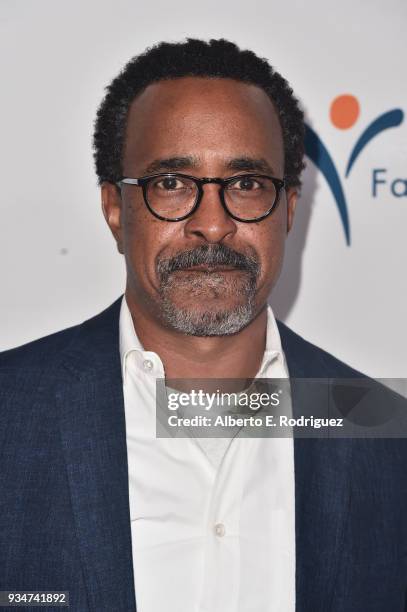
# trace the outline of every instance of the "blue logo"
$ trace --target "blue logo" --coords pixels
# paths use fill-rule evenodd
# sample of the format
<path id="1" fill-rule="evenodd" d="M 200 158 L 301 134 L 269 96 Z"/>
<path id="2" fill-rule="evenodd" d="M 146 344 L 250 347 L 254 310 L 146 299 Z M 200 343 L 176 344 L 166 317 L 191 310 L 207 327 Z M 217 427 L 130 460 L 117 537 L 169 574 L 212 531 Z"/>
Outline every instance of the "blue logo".
<path id="1" fill-rule="evenodd" d="M 334 162 L 328 150 L 318 135 L 310 126 L 306 125 L 305 142 L 305 151 L 308 158 L 314 163 L 324 176 L 330 188 L 338 209 L 347 245 L 349 246 L 351 241 L 349 216 L 346 198 L 340 177 Z M 348 178 L 357 160 L 364 149 L 374 138 L 387 129 L 400 126 L 404 118 L 402 109 L 396 108 L 380 115 L 368 125 L 357 140 L 350 154 L 345 173 L 345 179 Z M 330 117 L 333 124 L 340 129 L 347 129 L 354 125 L 359 115 L 359 103 L 355 97 L 347 93 L 336 98 L 331 104 Z M 407 196 L 407 181 L 398 179 L 392 183 L 392 193 L 397 197 Z M 373 170 L 373 179 L 372 194 L 375 198 L 377 194 L 377 186 L 387 182 L 378 176 L 387 170 L 383 168 Z M 399 191 L 397 187 L 398 182 L 403 184 L 403 194 Z"/>

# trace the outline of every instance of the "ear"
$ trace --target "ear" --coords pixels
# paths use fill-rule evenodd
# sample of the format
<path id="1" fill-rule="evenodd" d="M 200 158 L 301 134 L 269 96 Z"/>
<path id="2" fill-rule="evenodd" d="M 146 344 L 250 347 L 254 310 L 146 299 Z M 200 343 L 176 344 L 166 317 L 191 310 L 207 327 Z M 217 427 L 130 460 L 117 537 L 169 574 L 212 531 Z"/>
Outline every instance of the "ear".
<path id="1" fill-rule="evenodd" d="M 296 206 L 298 198 L 298 192 L 296 188 L 293 187 L 288 189 L 286 193 L 287 201 L 287 234 L 289 233 L 292 227 L 293 223 Z"/>
<path id="2" fill-rule="evenodd" d="M 102 209 L 105 218 L 115 239 L 119 253 L 123 254 L 122 218 L 122 201 L 120 191 L 116 185 L 108 182 L 103 182 L 101 188 Z"/>

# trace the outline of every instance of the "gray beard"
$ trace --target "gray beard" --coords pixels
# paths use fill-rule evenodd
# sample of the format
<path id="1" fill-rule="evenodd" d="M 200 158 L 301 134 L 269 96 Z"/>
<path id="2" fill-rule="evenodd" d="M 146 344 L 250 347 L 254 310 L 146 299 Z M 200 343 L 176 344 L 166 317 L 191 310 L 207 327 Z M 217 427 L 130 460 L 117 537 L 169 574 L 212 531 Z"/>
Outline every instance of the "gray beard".
<path id="1" fill-rule="evenodd" d="M 255 316 L 254 297 L 249 298 L 247 302 L 234 308 L 214 311 L 209 310 L 197 312 L 192 309 L 188 309 L 180 307 L 173 303 L 169 297 L 162 293 L 161 312 L 162 318 L 165 324 L 175 330 L 188 335 L 199 336 L 220 336 L 233 334 L 239 332 L 251 322 Z"/>
<path id="2" fill-rule="evenodd" d="M 229 278 L 225 283 L 225 276 L 220 272 L 186 274 L 185 277 L 175 274 L 171 268 L 172 262 L 165 261 L 158 266 L 160 281 L 159 291 L 161 300 L 160 307 L 162 320 L 169 327 L 184 334 L 195 336 L 218 336 L 229 335 L 239 332 L 255 318 L 255 300 L 259 267 L 258 263 L 247 257 L 241 255 L 233 257 L 233 253 L 218 245 L 216 247 L 197 248 L 190 254 L 182 254 L 175 266 L 175 271 L 184 269 L 190 265 L 203 263 L 212 264 L 230 264 L 244 270 L 245 276 L 243 280 L 237 281 Z M 183 307 L 175 303 L 172 296 L 184 294 L 195 299 L 198 304 L 202 304 L 209 295 L 220 305 L 215 309 L 199 309 Z M 229 295 L 233 297 L 238 296 L 240 302 L 245 301 L 237 306 L 229 308 L 221 308 L 222 301 Z"/>

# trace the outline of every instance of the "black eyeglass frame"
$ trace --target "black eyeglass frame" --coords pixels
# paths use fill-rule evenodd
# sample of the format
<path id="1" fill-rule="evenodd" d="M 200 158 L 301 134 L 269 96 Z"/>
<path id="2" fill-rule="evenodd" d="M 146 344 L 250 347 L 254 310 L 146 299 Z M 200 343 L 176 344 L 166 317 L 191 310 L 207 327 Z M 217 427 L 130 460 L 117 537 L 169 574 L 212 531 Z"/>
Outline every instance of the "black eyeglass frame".
<path id="1" fill-rule="evenodd" d="M 203 185 L 214 183 L 220 185 L 219 195 L 222 206 L 229 216 L 235 220 L 246 223 L 252 223 L 260 221 L 266 218 L 276 209 L 280 196 L 282 190 L 285 186 L 285 180 L 268 175 L 255 173 L 250 173 L 232 176 L 224 179 L 215 177 L 208 177 L 200 178 L 181 173 L 158 173 L 138 178 L 130 178 L 124 177 L 116 183 L 120 190 L 122 185 L 126 184 L 138 186 L 142 187 L 144 201 L 148 209 L 152 215 L 161 220 L 171 222 L 175 222 L 184 220 L 193 214 L 198 208 L 202 200 L 204 194 Z M 272 205 L 269 210 L 259 217 L 248 219 L 242 219 L 230 212 L 226 204 L 224 196 L 224 191 L 230 183 L 240 180 L 245 178 L 266 178 L 272 181 L 276 190 L 276 196 Z M 159 215 L 151 206 L 148 200 L 147 194 L 147 190 L 149 182 L 157 177 L 170 178 L 174 178 L 179 177 L 188 179 L 193 181 L 197 188 L 197 194 L 195 202 L 191 210 L 185 215 L 171 219 Z"/>

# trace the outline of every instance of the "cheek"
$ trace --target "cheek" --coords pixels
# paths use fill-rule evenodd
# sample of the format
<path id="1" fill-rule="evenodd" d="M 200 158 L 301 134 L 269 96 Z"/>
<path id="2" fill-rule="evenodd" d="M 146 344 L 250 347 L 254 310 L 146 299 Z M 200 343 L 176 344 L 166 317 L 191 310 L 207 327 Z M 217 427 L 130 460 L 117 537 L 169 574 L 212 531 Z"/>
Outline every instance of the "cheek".
<path id="1" fill-rule="evenodd" d="M 160 221 L 152 216 L 142 202 L 135 198 L 125 202 L 124 214 L 122 220 L 124 253 L 127 263 L 134 269 L 141 270 L 149 267 L 149 259 L 154 251 L 154 236 L 158 236 L 159 232 L 157 225 Z"/>
<path id="2" fill-rule="evenodd" d="M 278 273 L 281 267 L 284 251 L 286 232 L 286 216 L 284 212 L 283 207 L 279 207 L 271 217 L 257 224 L 253 224 L 252 233 L 251 238 L 249 235 L 249 240 L 256 250 L 261 260 L 263 282 L 267 283 L 270 277 L 273 281 L 273 276 Z"/>
<path id="3" fill-rule="evenodd" d="M 177 228 L 173 227 L 174 224 L 163 222 L 152 215 L 142 201 L 134 199 L 125 203 L 125 212 L 122 218 L 124 254 L 128 265 L 140 277 L 145 276 L 149 276 L 151 283 L 155 274 L 155 263 L 157 255 L 164 249 L 166 245 L 174 241 L 174 234 Z"/>
<path id="4" fill-rule="evenodd" d="M 155 242 L 154 238 L 161 234 L 163 229 L 163 222 L 158 219 L 151 214 L 145 205 L 141 196 L 139 197 L 130 199 L 125 202 L 124 213 L 122 221 L 124 239 L 128 250 L 132 251 L 135 249 L 145 249 L 149 251 L 148 246 Z"/>

